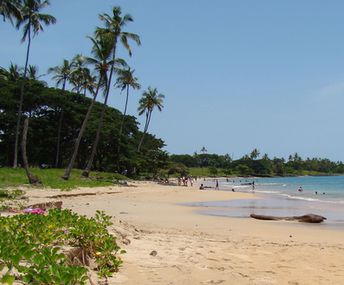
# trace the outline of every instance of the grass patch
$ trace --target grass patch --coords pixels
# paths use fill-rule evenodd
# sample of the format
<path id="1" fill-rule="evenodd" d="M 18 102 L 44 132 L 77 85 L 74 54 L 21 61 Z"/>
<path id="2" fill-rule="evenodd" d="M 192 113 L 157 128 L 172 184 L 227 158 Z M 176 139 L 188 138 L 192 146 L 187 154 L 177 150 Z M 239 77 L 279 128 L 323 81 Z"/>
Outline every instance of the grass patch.
<path id="1" fill-rule="evenodd" d="M 215 174 L 211 173 L 210 169 L 207 167 L 200 168 L 194 167 L 190 168 L 188 168 L 189 175 L 193 176 L 202 177 L 210 177 L 215 176 L 220 177 L 233 176 L 231 175 L 226 174 L 224 170 L 219 168 L 217 169 L 217 173 Z"/>
<path id="2" fill-rule="evenodd" d="M 86 179 L 81 176 L 82 171 L 77 169 L 73 170 L 70 179 L 66 181 L 61 178 L 64 172 L 64 169 L 46 169 L 32 168 L 31 170 L 33 174 L 37 175 L 41 180 L 45 187 L 50 187 L 55 189 L 68 190 L 79 187 L 94 187 L 107 186 L 112 185 L 120 180 L 125 180 L 128 178 L 117 173 L 95 172 L 91 172 L 90 178 Z M 28 181 L 24 169 L 0 168 L 0 188 L 12 187 L 16 187 L 22 185 L 28 185 Z"/>

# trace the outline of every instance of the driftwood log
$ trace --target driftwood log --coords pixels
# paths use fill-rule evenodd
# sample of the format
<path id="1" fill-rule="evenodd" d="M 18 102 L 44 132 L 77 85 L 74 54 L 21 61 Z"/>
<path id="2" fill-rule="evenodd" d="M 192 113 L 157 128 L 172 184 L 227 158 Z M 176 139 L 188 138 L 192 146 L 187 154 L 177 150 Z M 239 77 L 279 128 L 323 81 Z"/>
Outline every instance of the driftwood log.
<path id="1" fill-rule="evenodd" d="M 45 211 L 51 209 L 61 209 L 62 207 L 63 202 L 61 201 L 52 201 L 50 202 L 46 202 L 34 204 L 28 206 L 28 208 L 39 208 L 45 210 Z"/>
<path id="2" fill-rule="evenodd" d="M 281 220 L 294 221 L 296 220 L 300 222 L 311 223 L 320 223 L 327 219 L 326 218 L 322 216 L 314 214 L 308 214 L 300 216 L 281 217 L 264 215 L 251 214 L 250 217 L 257 219 L 264 220 Z"/>

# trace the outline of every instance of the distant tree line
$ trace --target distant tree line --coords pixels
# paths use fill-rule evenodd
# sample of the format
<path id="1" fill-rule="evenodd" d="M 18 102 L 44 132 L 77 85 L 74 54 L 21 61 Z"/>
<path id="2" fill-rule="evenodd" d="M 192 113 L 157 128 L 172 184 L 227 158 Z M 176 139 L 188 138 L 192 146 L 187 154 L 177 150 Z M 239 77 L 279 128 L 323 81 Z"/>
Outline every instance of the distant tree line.
<path id="1" fill-rule="evenodd" d="M 328 160 L 330 159 L 314 158 L 309 158 L 303 159 L 296 153 L 289 156 L 287 160 L 275 157 L 270 159 L 266 153 L 261 157 L 259 157 L 260 153 L 256 148 L 250 154 L 245 155 L 241 158 L 233 161 L 228 154 L 223 155 L 203 153 L 199 154 L 195 153 L 192 155 L 187 154 L 175 155 L 170 155 L 171 169 L 176 169 L 176 171 L 185 172 L 187 168 L 208 168 L 210 174 L 217 175 L 220 169 L 224 174 L 229 175 L 258 176 L 287 176 L 311 174 L 344 174 L 344 165 L 341 161 L 335 162 Z"/>

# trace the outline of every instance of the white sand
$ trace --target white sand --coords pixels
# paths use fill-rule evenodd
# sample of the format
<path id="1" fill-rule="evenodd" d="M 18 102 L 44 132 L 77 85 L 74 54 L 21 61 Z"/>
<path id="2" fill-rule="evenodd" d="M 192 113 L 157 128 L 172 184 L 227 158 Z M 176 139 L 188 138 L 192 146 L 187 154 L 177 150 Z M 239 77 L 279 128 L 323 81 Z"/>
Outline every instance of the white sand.
<path id="1" fill-rule="evenodd" d="M 137 187 L 110 187 L 73 190 L 61 194 L 86 193 L 99 193 L 94 196 L 67 197 L 51 199 L 48 197 L 62 193 L 57 191 L 39 190 L 29 190 L 30 202 L 34 203 L 43 201 L 62 200 L 63 206 L 82 214 L 93 215 L 96 210 L 103 210 L 114 218 L 114 224 L 111 228 L 119 237 L 119 241 L 127 253 L 122 255 L 124 263 L 119 273 L 109 280 L 110 284 L 162 284 L 324 284 L 344 284 L 344 232 L 326 229 L 320 225 L 301 224 L 297 222 L 262 221 L 250 219 L 207 216 L 196 213 L 197 208 L 178 205 L 185 202 L 214 201 L 244 198 L 253 198 L 253 194 L 238 193 L 219 191 L 200 191 L 195 188 L 164 186 L 151 183 L 131 183 Z M 156 257 L 149 254 L 153 251 L 157 251 Z M 114 194 L 101 194 L 112 190 Z"/>

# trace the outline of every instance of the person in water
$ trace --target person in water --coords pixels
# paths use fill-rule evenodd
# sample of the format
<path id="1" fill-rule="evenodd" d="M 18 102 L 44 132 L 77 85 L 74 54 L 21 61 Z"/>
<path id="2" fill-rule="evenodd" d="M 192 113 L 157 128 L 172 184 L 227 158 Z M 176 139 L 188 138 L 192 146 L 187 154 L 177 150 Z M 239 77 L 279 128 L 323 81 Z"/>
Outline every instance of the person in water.
<path id="1" fill-rule="evenodd" d="M 204 185 L 202 183 L 199 188 L 199 190 L 203 190 L 204 189 Z"/>
<path id="2" fill-rule="evenodd" d="M 303 190 L 302 186 L 300 186 L 298 190 L 298 192 L 302 192 Z"/>

